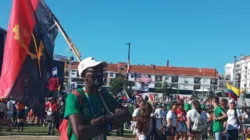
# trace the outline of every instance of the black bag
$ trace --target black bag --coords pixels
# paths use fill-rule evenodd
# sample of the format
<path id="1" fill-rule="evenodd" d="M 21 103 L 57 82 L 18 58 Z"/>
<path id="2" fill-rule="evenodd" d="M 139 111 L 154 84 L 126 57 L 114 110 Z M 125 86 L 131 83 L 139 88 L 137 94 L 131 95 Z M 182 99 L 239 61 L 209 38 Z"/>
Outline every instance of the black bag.
<path id="1" fill-rule="evenodd" d="M 146 138 L 146 140 L 164 140 L 164 136 L 163 135 L 156 127 L 156 118 L 151 118 L 151 124 L 150 124 L 152 127 L 151 126 L 148 134 Z"/>
<path id="2" fill-rule="evenodd" d="M 236 117 L 238 126 L 240 126 L 240 122 L 238 116 L 237 111 L 238 110 L 234 109 L 234 116 Z"/>

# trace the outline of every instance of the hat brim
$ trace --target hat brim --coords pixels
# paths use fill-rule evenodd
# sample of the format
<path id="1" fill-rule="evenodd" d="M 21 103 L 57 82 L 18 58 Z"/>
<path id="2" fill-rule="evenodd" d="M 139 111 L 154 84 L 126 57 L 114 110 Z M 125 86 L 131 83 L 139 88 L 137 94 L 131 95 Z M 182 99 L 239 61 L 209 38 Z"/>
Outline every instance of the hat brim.
<path id="1" fill-rule="evenodd" d="M 108 67 L 107 66 L 107 62 L 103 61 L 99 61 L 101 62 L 96 62 L 90 65 L 89 65 L 84 69 L 80 72 L 81 74 L 86 70 L 89 68 L 93 68 L 98 66 L 102 66 L 104 68 Z"/>
<path id="2" fill-rule="evenodd" d="M 108 67 L 107 66 L 107 62 L 103 61 L 99 61 L 101 62 L 97 62 L 92 65 L 93 66 L 87 67 L 89 68 L 93 67 L 102 66 L 104 68 Z"/>

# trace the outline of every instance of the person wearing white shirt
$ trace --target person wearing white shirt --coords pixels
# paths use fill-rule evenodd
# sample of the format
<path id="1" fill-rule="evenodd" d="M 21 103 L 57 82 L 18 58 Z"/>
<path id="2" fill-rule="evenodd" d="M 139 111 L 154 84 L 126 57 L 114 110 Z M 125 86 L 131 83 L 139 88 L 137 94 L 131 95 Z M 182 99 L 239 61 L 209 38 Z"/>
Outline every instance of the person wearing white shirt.
<path id="1" fill-rule="evenodd" d="M 10 100 L 8 100 L 7 105 L 7 116 L 8 130 L 6 131 L 11 131 L 12 117 L 13 119 L 14 106 L 12 101 Z"/>
<path id="2" fill-rule="evenodd" d="M 198 130 L 194 131 L 193 129 L 193 125 L 195 125 L 196 119 L 200 117 L 202 120 L 203 118 L 201 117 L 205 117 L 205 115 L 202 115 L 201 105 L 200 105 L 199 101 L 195 100 L 193 100 L 192 103 L 192 107 L 193 109 L 188 111 L 187 114 L 187 130 L 188 140 L 194 140 L 192 139 L 199 140 L 200 140 L 201 136 L 201 134 L 202 130 Z"/>
<path id="3" fill-rule="evenodd" d="M 136 120 L 139 116 L 140 109 L 138 105 L 135 105 L 135 107 L 134 111 L 132 115 L 133 121 L 132 119 L 131 129 L 134 135 L 136 135 L 135 127 L 136 125 Z"/>
<path id="4" fill-rule="evenodd" d="M 227 112 L 228 119 L 227 120 L 226 130 L 228 134 L 228 140 L 234 140 L 238 139 L 238 130 L 240 127 L 240 131 L 242 129 L 242 125 L 240 117 L 242 116 L 239 110 L 235 109 L 236 104 L 235 104 L 234 100 L 230 100 L 229 103 L 229 110 Z"/>
<path id="5" fill-rule="evenodd" d="M 163 126 L 167 124 L 165 122 L 166 113 L 162 106 L 160 104 L 155 111 L 154 114 L 156 118 L 156 127 L 158 130 L 163 131 Z"/>
<path id="6" fill-rule="evenodd" d="M 176 135 L 177 118 L 177 117 L 175 112 L 177 108 L 178 103 L 177 105 L 177 102 L 173 102 L 171 106 L 172 107 L 171 110 L 168 111 L 166 119 L 167 121 L 167 136 L 168 134 L 167 139 L 169 140 L 173 140 Z"/>

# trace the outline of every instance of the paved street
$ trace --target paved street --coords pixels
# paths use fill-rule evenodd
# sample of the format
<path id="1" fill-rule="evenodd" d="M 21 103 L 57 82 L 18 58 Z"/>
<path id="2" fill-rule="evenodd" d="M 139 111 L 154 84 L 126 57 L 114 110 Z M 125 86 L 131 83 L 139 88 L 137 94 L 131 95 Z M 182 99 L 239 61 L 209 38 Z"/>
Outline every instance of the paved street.
<path id="1" fill-rule="evenodd" d="M 57 136 L 0 136 L 0 140 L 59 140 L 59 137 Z M 109 137 L 108 140 L 135 140 L 135 138 L 129 138 L 113 137 Z"/>

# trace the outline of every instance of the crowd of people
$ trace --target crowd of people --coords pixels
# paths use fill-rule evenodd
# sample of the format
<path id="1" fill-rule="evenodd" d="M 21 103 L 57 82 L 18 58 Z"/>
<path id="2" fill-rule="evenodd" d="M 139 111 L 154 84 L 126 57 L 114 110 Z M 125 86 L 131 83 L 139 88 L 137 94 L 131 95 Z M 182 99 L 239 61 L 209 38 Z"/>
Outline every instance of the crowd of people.
<path id="1" fill-rule="evenodd" d="M 166 103 L 156 103 L 151 104 L 146 100 L 137 100 L 135 104 L 134 102 L 133 120 L 131 125 L 131 129 L 137 140 L 146 140 L 151 132 L 149 129 L 153 127 L 151 122 L 152 118 L 156 118 L 156 124 L 155 128 L 159 135 L 161 135 L 169 140 L 201 140 L 199 139 L 206 140 L 210 137 L 216 140 L 234 140 L 239 138 L 240 134 L 247 139 L 249 132 L 242 124 L 247 121 L 249 121 L 248 112 L 245 108 L 236 109 L 236 102 L 232 99 L 219 99 L 219 97 L 215 97 L 201 104 L 198 100 L 190 98 L 189 99 L 185 98 L 180 99 Z"/>
<path id="2" fill-rule="evenodd" d="M 14 101 L 9 98 L 5 99 L 1 99 L 0 102 L 0 118 L 1 128 L 6 124 L 8 125 L 7 132 L 11 132 L 12 131 L 12 127 L 17 127 L 18 132 L 22 132 L 24 131 L 24 127 L 27 126 L 28 123 L 32 123 L 36 117 L 36 113 L 32 113 L 33 111 L 26 106 L 22 104 L 19 102 Z"/>
<path id="3" fill-rule="evenodd" d="M 63 118 L 64 111 L 65 105 L 65 99 L 60 96 L 58 98 L 54 98 L 54 97 L 48 99 L 45 105 L 45 111 L 46 113 L 44 118 L 42 118 L 32 109 L 30 109 L 26 106 L 9 98 L 0 100 L 0 129 L 1 131 L 3 126 L 8 126 L 6 132 L 11 132 L 13 127 L 16 128 L 18 132 L 22 132 L 24 131 L 24 127 L 33 126 L 35 125 L 44 127 L 48 126 L 48 134 L 51 135 L 55 135 L 54 130 L 59 128 L 60 122 Z"/>
<path id="4" fill-rule="evenodd" d="M 93 139 L 107 139 L 107 134 L 113 130 L 117 130 L 117 136 L 123 136 L 123 132 L 124 126 L 131 129 L 137 140 L 181 140 L 206 140 L 210 137 L 216 140 L 236 140 L 241 132 L 246 138 L 250 131 L 243 127 L 242 123 L 249 120 L 248 111 L 244 108 L 237 109 L 235 100 L 220 99 L 216 97 L 207 100 L 203 103 L 193 98 L 179 98 L 174 101 L 160 102 L 153 102 L 148 100 L 148 98 L 142 98 L 143 93 L 135 96 L 129 101 L 121 94 L 117 96 L 113 96 L 109 93 L 99 90 L 103 83 L 103 70 L 107 64 L 106 62 L 97 62 L 93 57 L 82 60 L 78 67 L 78 71 L 84 81 L 85 87 L 68 94 L 66 99 L 59 95 L 55 97 L 48 98 L 45 104 L 45 110 L 46 114 L 45 118 L 40 118 L 36 112 L 22 104 L 11 100 L 12 99 L 1 100 L 0 105 L 0 120 L 8 124 L 8 131 L 11 131 L 12 126 L 17 126 L 19 132 L 23 131 L 23 128 L 27 123 L 44 126 L 48 126 L 48 135 L 55 135 L 55 129 L 59 129 L 59 125 L 67 123 L 66 127 L 61 127 L 61 137 L 64 135 L 72 140 L 84 139 L 88 140 Z M 57 89 L 54 87 L 53 92 Z"/>

